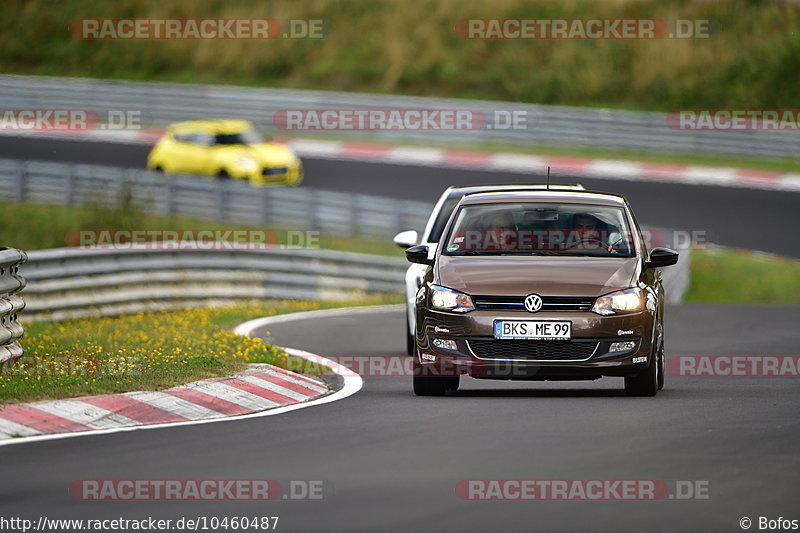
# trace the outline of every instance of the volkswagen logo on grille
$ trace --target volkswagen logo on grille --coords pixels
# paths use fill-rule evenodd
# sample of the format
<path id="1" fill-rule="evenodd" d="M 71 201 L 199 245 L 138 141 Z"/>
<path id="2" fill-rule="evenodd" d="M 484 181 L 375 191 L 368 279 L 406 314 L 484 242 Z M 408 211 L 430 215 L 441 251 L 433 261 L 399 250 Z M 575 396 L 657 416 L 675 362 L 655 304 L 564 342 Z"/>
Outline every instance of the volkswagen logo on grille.
<path id="1" fill-rule="evenodd" d="M 530 312 L 536 312 L 540 310 L 542 306 L 542 299 L 539 295 L 535 294 L 531 294 L 526 297 L 524 303 L 526 309 Z"/>

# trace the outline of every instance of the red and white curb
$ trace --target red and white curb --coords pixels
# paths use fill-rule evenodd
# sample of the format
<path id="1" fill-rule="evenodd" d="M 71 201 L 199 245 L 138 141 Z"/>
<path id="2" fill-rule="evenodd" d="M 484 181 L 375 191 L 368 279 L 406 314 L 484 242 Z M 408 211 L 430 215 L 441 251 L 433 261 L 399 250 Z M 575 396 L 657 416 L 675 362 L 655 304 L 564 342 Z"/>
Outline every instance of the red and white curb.
<path id="1" fill-rule="evenodd" d="M 640 162 L 627 160 L 533 155 L 507 152 L 491 152 L 456 150 L 396 145 L 398 146 L 293 138 L 274 138 L 287 144 L 300 156 L 317 159 L 348 160 L 431 167 L 509 172 L 524 174 L 544 174 L 549 166 L 554 177 L 576 179 L 587 178 L 722 186 L 791 191 L 800 191 L 800 174 L 729 167 L 717 167 Z M 118 130 L 96 129 L 92 130 L 38 131 L 23 131 L 0 130 L 0 134 L 66 138 L 134 144 L 154 144 L 162 134 L 162 130 Z"/>
<path id="2" fill-rule="evenodd" d="M 524 174 L 545 174 L 549 166 L 553 177 L 608 179 L 741 187 L 777 190 L 800 191 L 800 174 L 724 167 L 692 166 L 605 159 L 532 155 L 504 152 L 463 151 L 405 146 L 390 146 L 301 139 L 281 139 L 301 156 L 322 159 L 370 161 L 384 163 L 434 167 L 508 172 Z"/>
<path id="3" fill-rule="evenodd" d="M 0 408 L 0 446 L 26 442 L 145 429 L 238 420 L 254 417 L 271 416 L 302 408 L 337 401 L 355 393 L 364 385 L 361 377 L 345 367 L 323 357 L 286 347 L 287 354 L 305 359 L 314 364 L 328 367 L 342 378 L 342 386 L 334 391 L 323 381 L 266 364 L 253 364 L 244 372 L 234 376 L 204 380 L 161 391 L 145 391 L 8 405 Z M 241 324 L 235 331 L 245 336 L 274 316 Z"/>

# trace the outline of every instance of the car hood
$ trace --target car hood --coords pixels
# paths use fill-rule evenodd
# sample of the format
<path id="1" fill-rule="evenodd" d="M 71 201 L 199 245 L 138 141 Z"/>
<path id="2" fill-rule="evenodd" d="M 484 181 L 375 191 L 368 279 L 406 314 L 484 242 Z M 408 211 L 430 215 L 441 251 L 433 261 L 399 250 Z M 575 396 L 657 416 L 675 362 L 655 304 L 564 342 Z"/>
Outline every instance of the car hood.
<path id="1" fill-rule="evenodd" d="M 235 159 L 242 157 L 251 157 L 257 159 L 261 164 L 270 166 L 287 165 L 292 163 L 297 159 L 294 153 L 288 146 L 278 143 L 260 143 L 249 145 L 233 145 L 222 147 L 217 147 L 218 156 Z"/>
<path id="2" fill-rule="evenodd" d="M 516 296 L 534 293 L 551 296 L 597 296 L 616 290 L 629 288 L 634 277 L 638 272 L 639 258 L 612 258 L 521 256 L 484 257 L 438 256 L 438 284 L 473 295 L 501 295 Z"/>

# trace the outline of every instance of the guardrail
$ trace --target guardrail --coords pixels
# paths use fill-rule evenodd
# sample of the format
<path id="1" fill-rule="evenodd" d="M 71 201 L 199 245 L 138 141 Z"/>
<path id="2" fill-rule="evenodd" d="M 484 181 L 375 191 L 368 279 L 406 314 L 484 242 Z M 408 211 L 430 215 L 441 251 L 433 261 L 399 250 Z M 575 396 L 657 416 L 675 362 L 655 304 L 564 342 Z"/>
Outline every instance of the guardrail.
<path id="1" fill-rule="evenodd" d="M 386 238 L 406 229 L 422 230 L 432 208 L 430 203 L 300 187 L 270 187 L 254 188 L 245 180 L 220 180 L 195 176 L 169 176 L 144 170 L 88 165 L 0 159 L 0 197 L 15 201 L 73 206 L 109 206 L 129 204 L 155 215 L 188 217 L 223 222 L 299 230 L 310 230 L 332 235 L 348 237 Z"/>
<path id="2" fill-rule="evenodd" d="M 407 263 L 399 258 L 315 249 L 227 250 L 137 250 L 60 248 L 30 252 L 22 271 L 29 284 L 24 293 L 27 304 L 25 318 L 32 321 L 57 320 L 95 316 L 112 316 L 149 310 L 160 310 L 219 304 L 251 299 L 273 299 L 347 300 L 373 294 L 401 292 Z"/>
<path id="3" fill-rule="evenodd" d="M 22 271 L 28 283 L 25 293 L 27 304 L 25 318 L 32 321 L 69 319 L 96 316 L 113 316 L 150 310 L 161 310 L 220 304 L 252 299 L 275 299 L 347 300 L 373 294 L 402 292 L 404 275 L 408 265 L 405 259 L 318 249 L 230 250 L 153 250 L 79 249 L 63 248 L 30 252 Z M 681 249 L 681 261 L 674 267 L 664 270 L 663 275 L 668 303 L 679 303 L 689 284 L 689 249 Z"/>
<path id="4" fill-rule="evenodd" d="M 15 249 L 0 247 L 0 364 L 4 363 L 9 360 L 18 358 L 22 356 L 23 350 L 19 342 L 24 332 L 23 328 L 18 321 L 18 314 L 25 308 L 25 303 L 17 293 L 24 288 L 26 284 L 25 279 L 19 274 L 19 265 L 26 260 L 26 254 Z"/>
<path id="5" fill-rule="evenodd" d="M 180 120 L 216 118 L 240 118 L 254 121 L 260 129 L 277 131 L 272 117 L 279 111 L 289 109 L 478 109 L 491 118 L 500 113 L 524 112 L 527 119 L 522 129 L 485 128 L 470 130 L 425 132 L 421 131 L 377 130 L 366 132 L 336 132 L 342 135 L 416 141 L 428 143 L 440 141 L 513 144 L 576 145 L 605 148 L 696 153 L 740 154 L 796 158 L 800 152 L 800 136 L 777 132 L 753 131 L 692 131 L 669 129 L 664 113 L 523 104 L 502 102 L 300 90 L 291 90 L 70 78 L 4 75 L 0 79 L 0 107 L 10 109 L 91 109 L 101 113 L 112 111 L 133 111 L 141 113 L 148 126 L 160 126 Z"/>

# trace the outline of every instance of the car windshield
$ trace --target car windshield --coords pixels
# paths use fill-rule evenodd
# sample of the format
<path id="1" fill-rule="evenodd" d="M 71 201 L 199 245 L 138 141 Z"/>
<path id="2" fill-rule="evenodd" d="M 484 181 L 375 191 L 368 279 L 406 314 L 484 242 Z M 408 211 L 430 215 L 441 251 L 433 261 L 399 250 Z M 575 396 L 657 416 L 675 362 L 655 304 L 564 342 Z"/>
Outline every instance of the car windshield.
<path id="1" fill-rule="evenodd" d="M 239 133 L 233 133 L 217 134 L 215 137 L 215 145 L 242 145 L 255 144 L 263 142 L 261 136 L 253 129 L 249 129 Z"/>
<path id="2" fill-rule="evenodd" d="M 523 202 L 466 205 L 459 209 L 442 253 L 448 255 L 581 255 L 604 257 L 632 257 L 635 253 L 634 238 L 623 210 L 617 207 L 583 204 L 533 203 Z"/>

